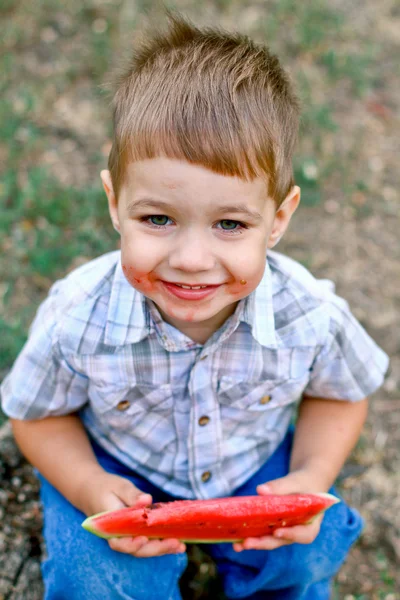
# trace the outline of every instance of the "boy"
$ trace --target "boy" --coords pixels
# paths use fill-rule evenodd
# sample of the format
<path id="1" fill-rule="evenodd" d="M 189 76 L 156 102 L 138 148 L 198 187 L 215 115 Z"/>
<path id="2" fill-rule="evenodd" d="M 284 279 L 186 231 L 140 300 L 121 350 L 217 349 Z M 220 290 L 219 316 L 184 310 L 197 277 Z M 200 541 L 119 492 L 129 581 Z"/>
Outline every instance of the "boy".
<path id="1" fill-rule="evenodd" d="M 108 170 L 101 173 L 113 224 L 121 237 L 121 250 L 97 258 L 54 285 L 38 312 L 27 343 L 2 387 L 3 410 L 9 415 L 19 447 L 40 473 L 47 558 L 43 566 L 46 599 L 109 599 L 162 600 L 180 598 L 178 581 L 186 565 L 185 545 L 176 539 L 152 540 L 143 537 L 103 540 L 96 538 L 79 527 L 85 516 L 111 509 L 173 499 L 295 492 L 323 492 L 329 490 L 360 434 L 367 413 L 367 396 L 381 384 L 388 360 L 351 315 L 346 303 L 294 261 L 270 251 L 283 235 L 299 202 L 300 192 L 292 177 L 292 154 L 297 133 L 299 106 L 286 74 L 268 50 L 242 37 L 213 30 L 199 30 L 175 16 L 167 33 L 148 37 L 117 82 L 114 99 L 114 136 Z M 303 600 L 328 600 L 331 581 L 363 527 L 359 515 L 341 502 L 314 524 L 278 530 L 273 536 L 208 547 L 218 565 L 228 598 Z M 298 409 L 295 434 L 289 424 Z"/>

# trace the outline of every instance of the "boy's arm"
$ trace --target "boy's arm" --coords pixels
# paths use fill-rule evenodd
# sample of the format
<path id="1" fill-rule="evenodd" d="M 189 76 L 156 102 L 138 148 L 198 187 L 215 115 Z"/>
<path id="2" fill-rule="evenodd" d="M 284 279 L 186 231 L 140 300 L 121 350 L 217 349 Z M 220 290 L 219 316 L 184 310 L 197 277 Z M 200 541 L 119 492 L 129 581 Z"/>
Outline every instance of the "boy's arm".
<path id="1" fill-rule="evenodd" d="M 24 455 L 57 490 L 75 506 L 86 513 L 87 507 L 82 506 L 82 499 L 80 495 L 80 489 L 83 483 L 91 480 L 103 471 L 95 456 L 84 428 L 79 418 L 75 414 L 57 417 L 48 417 L 40 420 L 26 421 L 10 419 L 17 444 Z"/>
<path id="2" fill-rule="evenodd" d="M 142 507 L 152 503 L 152 495 L 141 492 L 129 479 L 106 472 L 98 462 L 85 430 L 79 418 L 75 414 L 64 416 L 48 417 L 41 420 L 25 421 L 11 419 L 14 435 L 19 447 L 25 456 L 56 489 L 76 507 L 88 516 L 100 512 L 131 506 Z M 112 538 L 107 541 L 112 549 L 140 557 L 156 556 L 184 551 L 186 546 L 177 539 L 149 540 L 143 536 L 136 537 Z"/>
<path id="3" fill-rule="evenodd" d="M 278 493 L 278 494 L 326 492 L 334 482 L 349 454 L 357 442 L 367 415 L 367 399 L 357 402 L 339 401 L 320 398 L 304 397 L 301 403 L 294 437 L 289 474 L 284 477 L 259 485 L 256 490 L 261 494 Z M 276 530 L 273 535 L 260 538 L 249 538 L 233 545 L 234 549 L 239 552 L 245 549 L 264 549 L 271 550 L 293 542 L 309 544 L 318 536 L 322 515 L 310 524 Z"/>
<path id="4" fill-rule="evenodd" d="M 313 475 L 315 483 L 315 491 L 326 491 L 333 484 L 346 460 L 354 447 L 360 435 L 367 416 L 368 406 L 367 399 L 357 402 L 339 401 L 320 398 L 304 397 L 300 405 L 296 427 L 290 465 L 290 472 L 301 471 L 306 471 Z"/>
<path id="5" fill-rule="evenodd" d="M 143 501 L 148 504 L 151 499 L 151 495 L 141 493 L 129 480 L 107 473 L 98 462 L 81 421 L 75 414 L 65 416 L 49 417 L 40 420 L 26 421 L 11 419 L 14 434 L 17 444 L 30 463 L 35 466 L 44 477 L 66 498 L 77 508 L 88 516 L 106 510 L 112 510 L 137 503 L 140 496 L 144 497 Z"/>

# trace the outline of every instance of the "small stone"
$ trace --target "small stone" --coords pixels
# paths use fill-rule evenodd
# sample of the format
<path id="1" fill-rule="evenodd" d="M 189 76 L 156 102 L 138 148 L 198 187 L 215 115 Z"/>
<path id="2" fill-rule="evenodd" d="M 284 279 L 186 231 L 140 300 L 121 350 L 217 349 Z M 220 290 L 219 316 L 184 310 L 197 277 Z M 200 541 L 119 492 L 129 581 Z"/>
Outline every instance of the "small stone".
<path id="1" fill-rule="evenodd" d="M 388 377 L 385 382 L 384 381 L 383 387 L 388 393 L 392 393 L 397 391 L 398 386 L 397 382 L 395 378 Z"/>
<path id="2" fill-rule="evenodd" d="M 101 34 L 105 32 L 107 30 L 108 26 L 106 19 L 102 18 L 98 18 L 93 21 L 92 26 L 92 31 L 97 34 Z"/>
<path id="3" fill-rule="evenodd" d="M 200 572 L 203 574 L 205 574 L 209 572 L 209 565 L 206 563 L 202 563 L 200 566 Z"/>
<path id="4" fill-rule="evenodd" d="M 57 38 L 57 32 L 51 27 L 46 27 L 41 31 L 40 36 L 41 40 L 46 43 L 50 43 L 54 42 Z"/>
<path id="5" fill-rule="evenodd" d="M 26 108 L 26 101 L 22 98 L 18 97 L 14 100 L 13 104 L 13 108 L 15 113 L 19 114 L 23 114 L 25 112 Z"/>
<path id="6" fill-rule="evenodd" d="M 375 156 L 370 158 L 368 162 L 370 169 L 374 172 L 378 173 L 382 171 L 384 167 L 384 163 L 381 157 L 379 156 Z"/>
<path id="7" fill-rule="evenodd" d="M 367 199 L 366 198 L 365 194 L 359 191 L 357 191 L 352 194 L 352 198 L 351 199 L 353 204 L 360 207 L 365 205 Z"/>
<path id="8" fill-rule="evenodd" d="M 306 180 L 311 181 L 316 181 L 318 178 L 318 174 L 319 174 L 317 165 L 314 162 L 310 161 L 303 164 L 302 171 L 304 176 Z"/>
<path id="9" fill-rule="evenodd" d="M 385 201 L 389 202 L 393 202 L 397 200 L 397 192 L 395 188 L 388 186 L 384 186 L 382 190 L 382 194 L 384 198 Z"/>
<path id="10" fill-rule="evenodd" d="M 374 584 L 370 581 L 364 581 L 362 585 L 362 589 L 360 590 L 364 593 L 365 592 L 371 592 L 369 591 L 373 590 Z"/>
<path id="11" fill-rule="evenodd" d="M 343 210 L 343 214 L 346 220 L 353 220 L 355 217 L 356 213 L 354 208 L 350 206 L 345 206 Z"/>
<path id="12" fill-rule="evenodd" d="M 77 145 L 75 141 L 70 139 L 66 139 L 68 140 L 64 140 L 61 144 L 62 151 L 67 154 L 67 153 L 71 153 L 77 150 Z"/>
<path id="13" fill-rule="evenodd" d="M 334 214 L 337 213 L 340 207 L 340 205 L 337 201 L 333 199 L 328 199 L 324 204 L 324 210 L 330 214 Z"/>

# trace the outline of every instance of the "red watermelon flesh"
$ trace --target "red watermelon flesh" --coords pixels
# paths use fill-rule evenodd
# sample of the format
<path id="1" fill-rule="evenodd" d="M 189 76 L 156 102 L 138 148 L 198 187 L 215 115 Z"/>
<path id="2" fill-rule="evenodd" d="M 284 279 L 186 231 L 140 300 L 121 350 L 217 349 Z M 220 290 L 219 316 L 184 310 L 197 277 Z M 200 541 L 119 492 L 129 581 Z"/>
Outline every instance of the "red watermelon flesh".
<path id="1" fill-rule="evenodd" d="M 208 500 L 185 500 L 154 504 L 144 508 L 131 507 L 100 513 L 86 519 L 82 524 L 85 529 L 103 538 L 144 535 L 149 538 L 176 538 L 185 542 L 207 543 L 216 542 L 230 542 L 239 541 L 247 537 L 258 537 L 271 534 L 275 529 L 309 523 L 318 515 L 339 501 L 337 497 L 324 493 L 319 494 L 293 494 L 220 498 Z"/>

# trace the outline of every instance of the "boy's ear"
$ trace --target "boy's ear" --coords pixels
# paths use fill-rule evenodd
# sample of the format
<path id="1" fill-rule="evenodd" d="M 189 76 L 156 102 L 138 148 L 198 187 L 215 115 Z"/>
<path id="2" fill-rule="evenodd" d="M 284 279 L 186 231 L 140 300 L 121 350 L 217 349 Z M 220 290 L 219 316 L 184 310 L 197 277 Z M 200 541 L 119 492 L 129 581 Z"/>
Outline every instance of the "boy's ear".
<path id="1" fill-rule="evenodd" d="M 279 241 L 285 232 L 293 215 L 299 204 L 300 200 L 300 188 L 297 186 L 293 186 L 283 202 L 281 204 L 276 211 L 272 230 L 267 244 L 268 248 L 273 248 Z"/>
<path id="2" fill-rule="evenodd" d="M 118 232 L 120 232 L 119 220 L 118 211 L 118 204 L 114 193 L 111 176 L 109 170 L 102 170 L 100 174 L 102 182 L 108 201 L 109 212 L 114 228 Z"/>

